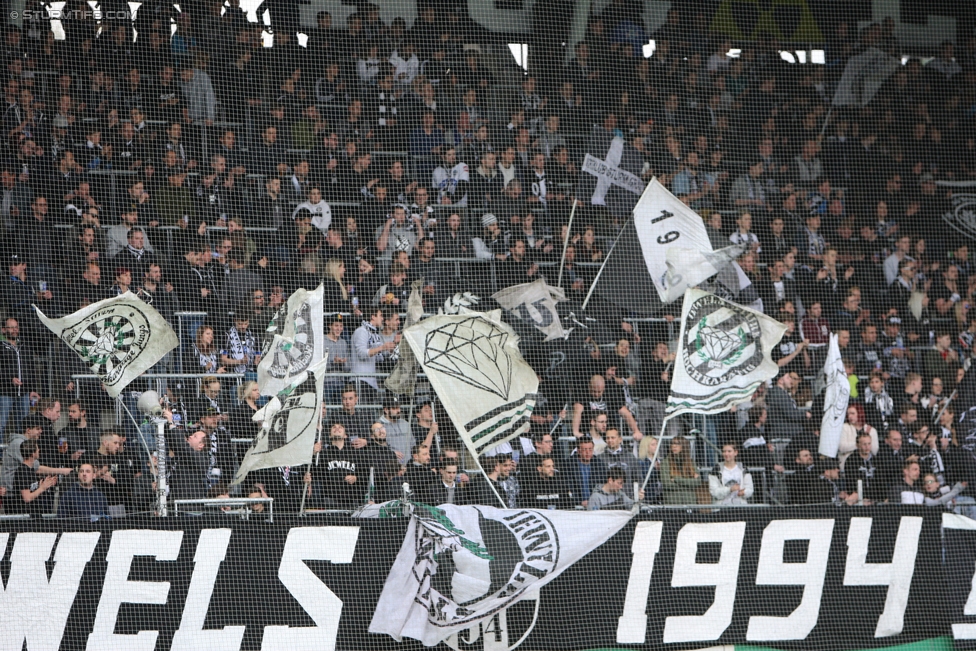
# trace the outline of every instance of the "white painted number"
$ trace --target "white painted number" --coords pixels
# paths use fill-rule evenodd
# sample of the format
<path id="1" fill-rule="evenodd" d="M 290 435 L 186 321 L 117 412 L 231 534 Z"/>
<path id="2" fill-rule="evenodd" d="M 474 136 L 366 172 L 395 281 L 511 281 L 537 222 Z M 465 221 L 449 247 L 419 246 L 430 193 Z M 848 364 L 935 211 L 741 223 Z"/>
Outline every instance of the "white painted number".
<path id="1" fill-rule="evenodd" d="M 846 561 L 844 586 L 888 586 L 884 610 L 878 620 L 874 638 L 886 637 L 899 634 L 903 629 L 905 611 L 907 607 L 909 591 L 914 573 L 916 553 L 923 522 L 922 517 L 902 517 L 900 523 L 891 562 L 868 564 L 866 560 L 873 518 L 852 518 L 847 538 L 848 552 Z"/>
<path id="2" fill-rule="evenodd" d="M 632 563 L 627 588 L 623 612 L 618 621 L 616 641 L 622 644 L 644 644 L 647 626 L 647 608 L 650 584 L 655 558 L 658 553 L 663 526 L 662 522 L 643 521 L 637 524 L 632 543 Z"/>
<path id="3" fill-rule="evenodd" d="M 736 592 L 741 551 L 746 526 L 746 522 L 727 522 L 729 523 L 686 524 L 679 533 L 676 543 L 676 550 L 671 587 L 715 586 L 714 601 L 705 613 L 699 616 L 673 616 L 666 619 L 663 640 L 665 644 L 712 640 L 718 639 L 731 623 Z M 698 564 L 696 558 L 699 543 L 721 543 L 721 551 L 718 563 Z"/>
<path id="4" fill-rule="evenodd" d="M 755 616 L 750 618 L 746 637 L 747 641 L 804 640 L 817 624 L 829 556 L 834 520 L 810 520 L 773 520 L 764 530 L 757 571 L 756 585 L 803 585 L 804 589 L 800 604 L 787 617 Z M 807 560 L 803 563 L 785 563 L 783 559 L 785 542 L 789 540 L 808 540 Z"/>

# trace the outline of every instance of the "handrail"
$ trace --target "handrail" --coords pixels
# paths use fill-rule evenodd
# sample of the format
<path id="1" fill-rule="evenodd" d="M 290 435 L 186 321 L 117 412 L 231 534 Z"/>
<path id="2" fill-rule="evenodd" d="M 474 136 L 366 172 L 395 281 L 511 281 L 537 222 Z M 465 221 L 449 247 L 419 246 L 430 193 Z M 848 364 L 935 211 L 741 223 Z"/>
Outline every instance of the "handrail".
<path id="1" fill-rule="evenodd" d="M 178 515 L 180 505 L 186 506 L 191 505 L 209 506 L 221 508 L 231 506 L 247 506 L 251 504 L 262 503 L 268 504 L 268 521 L 273 523 L 273 508 L 274 498 L 269 497 L 251 498 L 229 497 L 230 498 L 212 499 L 197 499 L 173 500 L 173 511 L 174 515 Z"/>

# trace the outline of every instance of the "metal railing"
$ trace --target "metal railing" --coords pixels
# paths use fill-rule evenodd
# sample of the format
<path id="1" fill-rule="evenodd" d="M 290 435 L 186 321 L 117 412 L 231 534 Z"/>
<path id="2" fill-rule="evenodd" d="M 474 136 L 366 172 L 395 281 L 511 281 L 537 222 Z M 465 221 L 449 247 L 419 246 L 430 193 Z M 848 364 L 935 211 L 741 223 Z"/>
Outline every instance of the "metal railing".
<path id="1" fill-rule="evenodd" d="M 274 510 L 274 499 L 270 497 L 252 498 L 231 497 L 215 499 L 196 499 L 172 500 L 174 515 L 179 515 L 181 507 L 198 506 L 222 509 L 237 507 L 241 507 L 241 511 L 228 513 L 231 514 L 240 513 L 243 517 L 255 512 L 246 507 L 255 504 L 266 504 L 268 508 L 268 522 L 273 522 Z M 184 513 L 193 513 L 189 509 L 184 508 Z"/>

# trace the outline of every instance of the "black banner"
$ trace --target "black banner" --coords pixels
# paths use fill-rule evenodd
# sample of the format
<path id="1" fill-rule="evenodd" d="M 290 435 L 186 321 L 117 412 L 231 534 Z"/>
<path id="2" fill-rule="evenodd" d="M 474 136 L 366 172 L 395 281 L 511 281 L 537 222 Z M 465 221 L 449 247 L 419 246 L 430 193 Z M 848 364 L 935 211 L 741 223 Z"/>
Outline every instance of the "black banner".
<path id="1" fill-rule="evenodd" d="M 953 531 L 969 554 L 943 548 L 941 513 L 928 509 L 880 507 L 856 509 L 824 508 L 727 510 L 713 514 L 668 511 L 641 516 L 542 590 L 539 600 L 519 603 L 478 628 L 448 641 L 453 648 L 492 651 L 506 650 L 524 636 L 520 649 L 578 649 L 616 647 L 683 649 L 728 644 L 845 650 L 902 644 L 952 634 L 954 622 L 976 623 L 976 617 L 963 615 L 963 605 L 973 580 L 976 531 Z M 273 524 L 227 516 L 121 520 L 109 523 L 83 524 L 48 521 L 0 522 L 0 624 L 4 648 L 27 648 L 94 649 L 403 649 L 421 646 L 367 633 L 375 605 L 402 543 L 406 520 L 354 520 L 343 517 L 278 518 Z M 946 607 L 947 575 L 962 596 Z"/>

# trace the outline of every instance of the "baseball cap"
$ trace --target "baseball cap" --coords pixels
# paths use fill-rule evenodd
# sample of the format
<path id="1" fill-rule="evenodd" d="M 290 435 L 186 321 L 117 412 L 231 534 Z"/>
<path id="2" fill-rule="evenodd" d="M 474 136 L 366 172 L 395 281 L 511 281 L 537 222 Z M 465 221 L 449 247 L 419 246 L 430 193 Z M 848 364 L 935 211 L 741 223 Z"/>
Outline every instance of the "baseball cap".
<path id="1" fill-rule="evenodd" d="M 389 392 L 385 397 L 383 403 L 383 409 L 400 407 L 400 402 L 399 397 Z"/>

